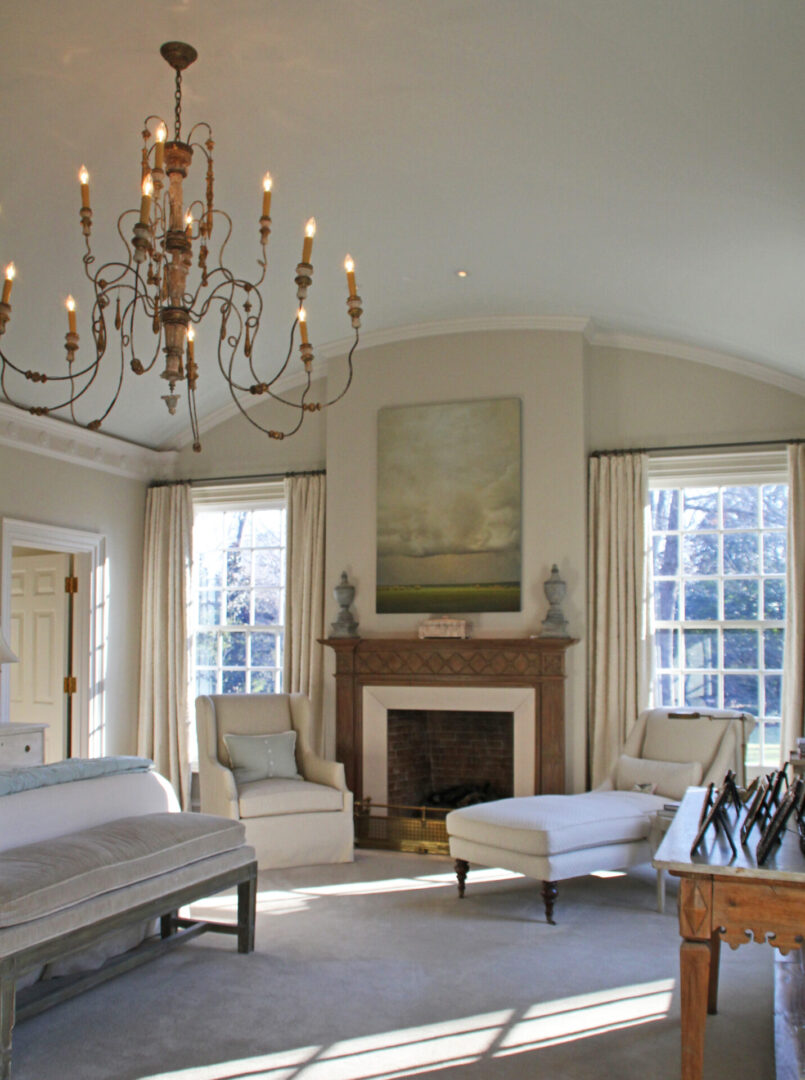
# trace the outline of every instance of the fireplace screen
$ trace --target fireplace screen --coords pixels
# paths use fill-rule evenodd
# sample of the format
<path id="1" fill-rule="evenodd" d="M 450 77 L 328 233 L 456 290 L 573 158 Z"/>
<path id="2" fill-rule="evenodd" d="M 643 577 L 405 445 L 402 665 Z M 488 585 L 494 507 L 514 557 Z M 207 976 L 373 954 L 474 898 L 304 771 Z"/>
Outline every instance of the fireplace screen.
<path id="1" fill-rule="evenodd" d="M 483 712 L 389 709 L 387 716 L 388 807 L 373 806 L 368 799 L 359 806 L 356 815 L 356 839 L 363 845 L 419 851 L 447 852 L 447 836 L 443 821 L 450 809 L 513 796 L 513 716 L 511 712 Z"/>

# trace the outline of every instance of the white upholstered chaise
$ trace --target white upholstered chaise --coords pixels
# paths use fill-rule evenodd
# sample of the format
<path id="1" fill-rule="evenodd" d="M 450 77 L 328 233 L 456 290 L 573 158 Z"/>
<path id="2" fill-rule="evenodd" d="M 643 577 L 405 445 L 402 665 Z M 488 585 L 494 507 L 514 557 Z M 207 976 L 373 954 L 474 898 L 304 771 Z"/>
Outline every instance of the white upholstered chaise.
<path id="1" fill-rule="evenodd" d="M 733 711 L 713 711 L 707 714 L 684 710 L 652 709 L 641 713 L 623 748 L 623 752 L 606 783 L 594 791 L 570 795 L 542 795 L 504 799 L 451 811 L 446 820 L 451 854 L 456 861 L 459 896 L 463 896 L 470 862 L 510 870 L 541 881 L 547 921 L 553 923 L 553 909 L 558 890 L 557 882 L 601 870 L 621 869 L 650 859 L 648 839 L 655 813 L 668 802 L 679 802 L 688 786 L 721 782 L 727 770 L 732 768 L 743 783 L 745 742 L 756 721 L 749 715 Z M 654 793 L 632 789 L 657 784 Z"/>

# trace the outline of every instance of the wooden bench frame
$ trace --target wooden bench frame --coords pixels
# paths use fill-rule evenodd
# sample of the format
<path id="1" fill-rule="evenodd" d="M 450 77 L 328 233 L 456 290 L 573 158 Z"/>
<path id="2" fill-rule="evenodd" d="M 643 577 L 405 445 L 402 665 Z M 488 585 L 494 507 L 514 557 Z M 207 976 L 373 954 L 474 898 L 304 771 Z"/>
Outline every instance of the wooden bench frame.
<path id="1" fill-rule="evenodd" d="M 30 945 L 0 959 L 0 1080 L 9 1080 L 11 1073 L 11 1044 L 15 1019 L 24 1020 L 162 954 L 174 946 L 206 932 L 216 932 L 237 935 L 238 953 L 248 953 L 254 950 L 256 903 L 257 862 L 252 862 L 216 875 L 202 882 L 170 891 L 164 895 L 40 943 Z M 109 960 L 99 970 L 40 982 L 16 994 L 16 981 L 21 975 L 42 965 L 77 953 L 95 944 L 99 936 L 152 920 L 160 918 L 161 934 L 148 939 L 136 948 Z M 177 914 L 179 908 L 236 885 L 238 892 L 237 923 L 223 923 L 182 919 Z"/>

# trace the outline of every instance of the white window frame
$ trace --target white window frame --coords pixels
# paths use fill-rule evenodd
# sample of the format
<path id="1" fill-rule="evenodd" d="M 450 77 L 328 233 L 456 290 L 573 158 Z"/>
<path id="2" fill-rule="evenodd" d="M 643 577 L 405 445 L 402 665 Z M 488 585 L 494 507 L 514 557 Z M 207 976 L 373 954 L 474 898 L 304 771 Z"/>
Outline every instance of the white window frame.
<path id="1" fill-rule="evenodd" d="M 267 509 L 286 509 L 285 489 L 283 480 L 265 480 L 260 481 L 201 484 L 193 485 L 191 492 L 195 528 L 195 518 L 200 512 L 213 511 L 221 512 L 243 510 L 256 511 Z M 282 642 L 277 648 L 277 656 L 280 688 L 282 683 L 282 660 L 284 653 L 284 606 L 285 584 L 283 580 L 282 592 L 283 600 L 280 613 L 280 621 L 270 627 L 258 626 L 257 630 L 271 633 Z M 197 563 L 194 555 L 193 590 L 193 606 L 194 614 L 192 632 L 192 684 L 195 697 L 197 683 L 195 647 L 196 635 L 199 631 L 195 616 L 198 594 Z M 219 633 L 248 630 L 251 624 L 239 624 L 231 626 L 215 626 L 215 631 Z"/>
<path id="2" fill-rule="evenodd" d="M 657 453 L 649 456 L 648 481 L 650 491 L 665 488 L 698 488 L 747 485 L 788 484 L 787 457 L 785 449 L 714 453 L 667 454 Z M 759 632 L 759 661 L 762 661 L 764 629 L 779 628 L 781 623 L 760 618 L 753 620 L 685 620 L 681 618 L 674 623 L 680 631 L 679 650 L 683 648 L 682 628 L 688 625 L 690 629 L 753 629 Z M 760 773 L 770 765 L 763 761 L 764 738 L 762 730 L 760 736 L 761 764 L 748 768 L 747 773 Z M 653 587 L 650 598 L 651 627 L 654 634 L 658 628 L 655 623 Z M 653 551 L 649 548 L 647 555 L 651 580 L 653 585 Z M 711 673 L 721 675 L 720 687 L 722 696 L 724 670 L 720 664 Z M 652 703 L 657 688 L 656 677 L 652 681 Z M 715 577 L 724 578 L 722 565 Z M 767 718 L 772 722 L 779 722 L 777 717 Z M 763 666 L 761 662 L 759 670 L 762 679 Z M 746 672 L 754 675 L 755 668 Z"/>

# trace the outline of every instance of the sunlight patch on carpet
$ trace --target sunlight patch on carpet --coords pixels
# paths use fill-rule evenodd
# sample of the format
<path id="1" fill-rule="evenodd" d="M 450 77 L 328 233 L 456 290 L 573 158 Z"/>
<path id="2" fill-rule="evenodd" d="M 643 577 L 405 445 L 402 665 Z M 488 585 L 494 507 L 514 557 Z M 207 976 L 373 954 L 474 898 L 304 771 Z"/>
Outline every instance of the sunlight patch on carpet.
<path id="1" fill-rule="evenodd" d="M 672 978 L 564 998 L 532 1006 L 523 1013 L 504 1010 L 336 1042 L 327 1048 L 311 1047 L 146 1076 L 140 1080 L 392 1080 L 472 1064 L 482 1060 L 535 1051 L 547 1047 L 663 1019 L 668 1013 L 675 984 Z"/>

